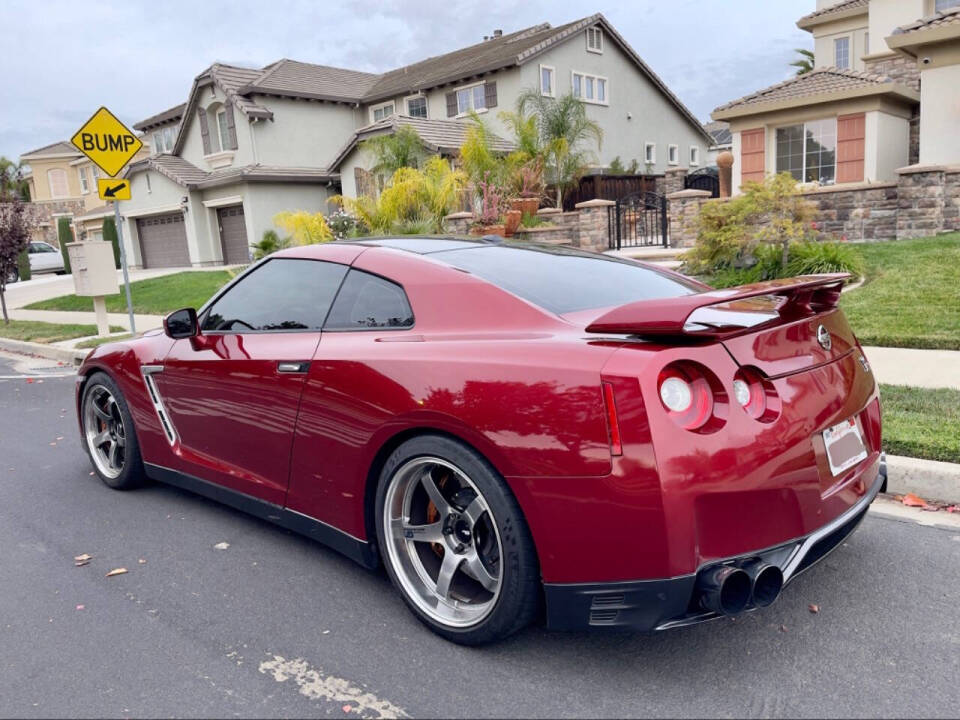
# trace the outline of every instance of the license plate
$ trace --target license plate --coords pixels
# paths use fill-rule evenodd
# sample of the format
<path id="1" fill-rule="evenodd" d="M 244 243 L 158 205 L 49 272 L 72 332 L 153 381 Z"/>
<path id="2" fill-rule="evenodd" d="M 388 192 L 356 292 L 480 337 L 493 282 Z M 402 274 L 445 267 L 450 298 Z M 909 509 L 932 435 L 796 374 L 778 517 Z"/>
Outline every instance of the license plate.
<path id="1" fill-rule="evenodd" d="M 832 474 L 836 476 L 865 459 L 868 455 L 860 433 L 855 421 L 851 418 L 822 432 L 827 456 Z"/>

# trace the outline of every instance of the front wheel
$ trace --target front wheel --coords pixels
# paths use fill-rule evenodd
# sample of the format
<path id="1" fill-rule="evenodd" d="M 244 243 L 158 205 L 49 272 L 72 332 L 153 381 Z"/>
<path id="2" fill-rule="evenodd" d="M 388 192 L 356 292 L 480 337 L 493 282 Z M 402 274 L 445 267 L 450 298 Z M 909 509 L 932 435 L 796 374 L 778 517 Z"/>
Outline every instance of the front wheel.
<path id="1" fill-rule="evenodd" d="M 146 478 L 131 414 L 122 393 L 114 380 L 105 373 L 97 372 L 88 379 L 84 389 L 81 405 L 81 421 L 83 432 L 84 447 L 98 475 L 104 483 L 112 488 L 124 490 L 139 486 Z"/>
<path id="2" fill-rule="evenodd" d="M 8 274 L 6 281 L 7 285 L 8 284 L 16 283 L 19 279 L 19 268 L 13 268 Z"/>
<path id="3" fill-rule="evenodd" d="M 528 625 L 536 614 L 539 595 L 539 570 L 533 542 L 519 506 L 508 487 L 486 460 L 466 446 L 443 436 L 421 436 L 405 442 L 390 456 L 382 472 L 378 488 L 376 520 L 378 540 L 389 575 L 416 616 L 437 634 L 460 644 L 475 645 L 501 640 Z"/>

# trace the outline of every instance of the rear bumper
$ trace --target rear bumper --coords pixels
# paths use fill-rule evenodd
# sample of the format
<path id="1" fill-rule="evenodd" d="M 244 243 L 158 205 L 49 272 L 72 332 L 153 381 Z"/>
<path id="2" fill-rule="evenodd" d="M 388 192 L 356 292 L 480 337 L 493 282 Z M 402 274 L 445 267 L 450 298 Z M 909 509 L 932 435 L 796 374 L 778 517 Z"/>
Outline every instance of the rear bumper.
<path id="1" fill-rule="evenodd" d="M 717 613 L 704 611 L 697 606 L 694 591 L 698 575 L 719 564 L 738 564 L 757 557 L 782 569 L 785 586 L 839 546 L 856 528 L 886 481 L 886 461 L 882 456 L 877 475 L 866 494 L 843 514 L 812 533 L 777 546 L 710 563 L 700 568 L 697 573 L 664 579 L 590 584 L 568 583 L 548 583 L 544 585 L 548 627 L 557 630 L 580 630 L 609 627 L 645 632 L 661 630 L 699 623 L 720 617 Z"/>

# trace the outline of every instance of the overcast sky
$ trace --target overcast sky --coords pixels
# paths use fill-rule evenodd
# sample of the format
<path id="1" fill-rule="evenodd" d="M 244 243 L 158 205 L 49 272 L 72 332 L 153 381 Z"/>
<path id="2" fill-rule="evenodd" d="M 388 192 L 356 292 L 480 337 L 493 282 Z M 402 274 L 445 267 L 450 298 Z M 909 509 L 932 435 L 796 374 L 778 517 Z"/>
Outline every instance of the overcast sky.
<path id="1" fill-rule="evenodd" d="M 255 0 L 153 0 L 0 0 L 0 28 L 4 41 L 0 96 L 0 154 L 14 158 L 39 146 L 70 137 L 98 106 L 105 105 L 129 124 L 185 101 L 193 78 L 214 61 L 258 68 L 282 57 L 367 71 L 386 70 L 474 43 L 498 27 L 508 32 L 542 22 L 558 25 L 600 11 L 691 110 L 706 122 L 713 107 L 789 77 L 795 47 L 812 47 L 811 35 L 796 28 L 795 20 L 814 9 L 814 0 L 549 0 Z"/>

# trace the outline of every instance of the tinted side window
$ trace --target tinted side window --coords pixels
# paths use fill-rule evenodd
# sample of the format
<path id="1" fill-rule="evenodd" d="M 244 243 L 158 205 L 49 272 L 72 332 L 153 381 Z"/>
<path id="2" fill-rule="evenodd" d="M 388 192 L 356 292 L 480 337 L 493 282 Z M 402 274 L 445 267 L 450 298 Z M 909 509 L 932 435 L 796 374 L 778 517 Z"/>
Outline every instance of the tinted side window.
<path id="1" fill-rule="evenodd" d="M 264 264 L 246 276 L 229 290 L 206 312 L 201 330 L 233 332 L 298 330 L 320 330 L 347 269 L 344 265 L 319 261 L 291 259 L 275 259 Z"/>
<path id="2" fill-rule="evenodd" d="M 375 275 L 356 270 L 350 270 L 328 318 L 325 329 L 403 328 L 412 326 L 414 322 L 413 314 L 404 290 L 398 285 Z"/>

